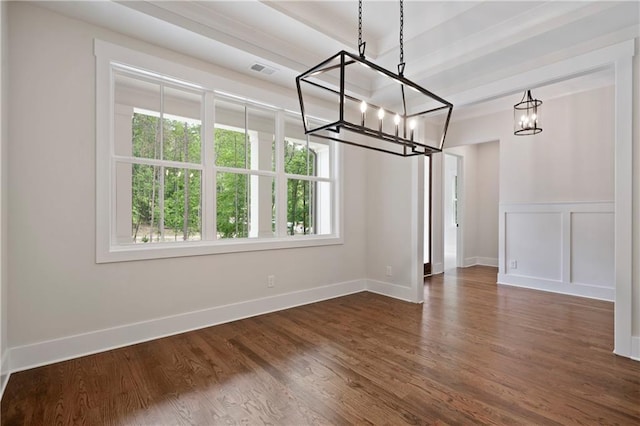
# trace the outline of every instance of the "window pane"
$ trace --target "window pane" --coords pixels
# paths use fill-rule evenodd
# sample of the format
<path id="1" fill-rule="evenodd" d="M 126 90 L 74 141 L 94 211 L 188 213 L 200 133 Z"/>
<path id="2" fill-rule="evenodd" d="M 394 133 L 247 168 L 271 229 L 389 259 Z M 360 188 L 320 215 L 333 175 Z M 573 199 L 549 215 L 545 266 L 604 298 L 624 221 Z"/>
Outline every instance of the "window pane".
<path id="1" fill-rule="evenodd" d="M 327 178 L 331 178 L 331 155 L 330 142 L 321 138 L 309 137 L 309 175 Z"/>
<path id="2" fill-rule="evenodd" d="M 149 158 L 160 158 L 160 146 L 159 142 L 160 136 L 160 131 L 159 116 L 152 116 L 144 113 L 134 112 L 132 119 L 132 140 L 133 148 L 131 153 L 134 157 Z"/>
<path id="3" fill-rule="evenodd" d="M 159 119 L 161 107 L 160 85 L 118 73 L 115 73 L 114 108 L 114 148 L 116 155 L 131 156 L 156 159 L 160 159 L 160 128 Z"/>
<path id="4" fill-rule="evenodd" d="M 137 164 L 130 165 L 126 164 L 130 167 L 132 185 L 129 192 L 131 195 L 131 234 L 133 243 L 139 243 L 156 242 L 160 241 L 160 229 L 161 211 L 160 188 L 161 168 L 157 166 L 152 166 Z M 122 198 L 118 193 L 118 203 Z"/>
<path id="5" fill-rule="evenodd" d="M 332 142 L 328 140 L 311 135 L 309 135 L 309 142 L 308 146 L 309 152 L 309 175 L 327 178 L 331 178 L 332 156 L 331 146 Z M 311 128 L 320 126 L 325 123 L 321 123 L 316 120 L 310 119 Z"/>
<path id="6" fill-rule="evenodd" d="M 248 198 L 249 176 L 235 173 L 225 173 L 221 172 L 217 174 L 217 237 L 218 239 L 231 238 L 241 238 L 248 237 L 249 233 L 249 202 Z"/>
<path id="7" fill-rule="evenodd" d="M 273 177 L 219 172 L 217 176 L 217 239 L 234 238 L 264 238 L 273 236 L 275 229 L 275 185 Z"/>
<path id="8" fill-rule="evenodd" d="M 287 233 L 290 235 L 304 235 L 315 234 L 322 235 L 331 234 L 332 230 L 332 191 L 330 182 L 318 182 L 295 179 L 288 179 L 287 192 Z"/>
<path id="9" fill-rule="evenodd" d="M 291 174 L 308 175 L 307 148 L 307 138 L 304 133 L 304 129 L 299 117 L 295 117 L 287 116 L 285 120 L 284 163 L 285 173 Z"/>
<path id="10" fill-rule="evenodd" d="M 308 175 L 308 160 L 309 154 L 306 141 L 301 141 L 299 140 L 286 138 L 284 142 L 285 145 L 284 150 L 284 165 L 285 173 L 289 174 Z"/>
<path id="11" fill-rule="evenodd" d="M 176 168 L 164 168 L 164 241 L 194 241 L 201 240 L 201 172 L 197 170 Z"/>
<path id="12" fill-rule="evenodd" d="M 284 161 L 285 165 L 285 173 L 309 176 L 316 176 L 328 178 L 331 176 L 331 156 L 330 143 L 324 139 L 305 135 L 304 130 L 299 118 L 293 117 L 287 117 L 285 123 L 285 157 Z"/>
<path id="13" fill-rule="evenodd" d="M 333 206 L 332 201 L 333 197 L 332 190 L 332 184 L 328 182 L 318 182 L 316 188 L 317 188 L 316 199 L 316 208 L 315 217 L 316 221 L 315 226 L 315 233 L 319 235 L 328 235 L 332 233 L 333 227 L 333 223 L 332 210 Z"/>
<path id="14" fill-rule="evenodd" d="M 199 163 L 201 158 L 201 140 L 200 136 L 201 124 L 200 116 L 201 112 L 202 94 L 168 87 L 164 87 L 163 130 L 163 159 L 167 160 Z"/>
<path id="15" fill-rule="evenodd" d="M 315 208 L 314 204 L 315 196 L 315 187 L 316 183 L 304 180 L 292 179 L 288 179 L 287 200 L 287 233 L 290 235 L 299 235 L 314 234 L 314 216 Z"/>
<path id="16" fill-rule="evenodd" d="M 215 107 L 215 116 L 216 120 L 214 137 L 215 141 L 216 165 L 224 167 L 249 168 L 250 164 L 251 147 L 249 141 L 248 135 L 245 134 L 245 106 L 220 100 L 216 100 Z"/>
<path id="17" fill-rule="evenodd" d="M 250 196 L 249 225 L 249 237 L 256 238 L 268 238 L 275 236 L 275 225 L 276 221 L 275 210 L 275 178 L 268 176 L 257 176 L 255 175 L 250 177 L 250 181 L 249 192 Z"/>
<path id="18" fill-rule="evenodd" d="M 248 168 L 248 158 L 250 154 L 250 146 L 246 143 L 245 134 L 237 131 L 230 130 L 219 128 L 215 128 L 215 141 L 216 165 L 223 167 L 231 167 L 244 169 Z"/>
<path id="19" fill-rule="evenodd" d="M 287 115 L 285 118 L 284 131 L 285 129 L 285 136 L 286 138 L 298 140 L 301 143 L 306 140 L 306 136 L 302 122 L 300 116 Z"/>
<path id="20" fill-rule="evenodd" d="M 254 170 L 264 170 L 275 171 L 275 123 L 276 121 L 275 112 L 268 110 L 262 110 L 254 108 L 247 108 L 247 115 L 249 141 L 251 145 L 250 150 L 250 168 Z"/>

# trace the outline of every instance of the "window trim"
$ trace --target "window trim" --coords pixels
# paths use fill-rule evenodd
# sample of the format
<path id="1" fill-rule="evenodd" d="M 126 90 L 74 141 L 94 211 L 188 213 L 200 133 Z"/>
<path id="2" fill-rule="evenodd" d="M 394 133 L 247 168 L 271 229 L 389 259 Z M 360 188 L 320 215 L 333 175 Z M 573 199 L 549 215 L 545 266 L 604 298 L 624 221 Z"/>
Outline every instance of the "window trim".
<path id="1" fill-rule="evenodd" d="M 204 233 L 201 241 L 164 242 L 160 244 L 118 245 L 112 242 L 115 227 L 113 209 L 115 193 L 115 174 L 113 168 L 119 157 L 113 153 L 114 104 L 112 65 L 147 72 L 152 76 L 160 76 L 169 84 L 198 81 L 199 85 L 190 83 L 192 88 L 205 91 L 205 96 L 213 96 L 212 92 L 264 108 L 275 108 L 260 99 L 265 99 L 283 106 L 277 109 L 277 114 L 293 113 L 297 106 L 295 100 L 279 93 L 241 83 L 216 75 L 94 38 L 94 54 L 96 58 L 96 263 L 103 263 L 241 252 L 323 246 L 343 244 L 343 172 L 342 147 L 335 143 L 331 144 L 332 154 L 331 177 L 299 176 L 300 179 L 333 183 L 331 216 L 332 224 L 332 235 L 283 235 L 282 230 L 277 229 L 277 235 L 271 238 L 205 240 L 209 236 Z M 294 175 L 284 174 L 284 165 L 281 159 L 283 144 L 277 143 L 276 148 L 276 171 L 255 171 L 239 169 L 232 172 L 284 177 L 276 181 L 279 187 L 276 192 L 276 223 L 286 222 L 286 192 L 287 179 Z M 207 211 L 211 211 L 215 219 L 215 196 L 203 198 L 203 220 Z M 214 117 L 213 102 L 203 102 L 204 115 Z M 284 135 L 284 119 L 277 119 L 276 134 Z M 250 100 L 242 96 L 228 95 L 229 91 L 249 93 L 256 100 Z M 176 167 L 203 168 L 202 164 L 180 163 Z M 203 155 L 214 156 L 213 149 L 203 149 Z M 203 177 L 203 189 L 212 187 L 213 182 L 206 182 Z M 212 134 L 203 121 L 203 134 Z M 213 157 L 207 159 L 209 165 L 213 163 Z M 181 76 L 177 80 L 166 76 Z M 278 161 L 281 165 L 283 171 L 278 170 Z M 128 162 L 126 157 L 119 160 Z"/>

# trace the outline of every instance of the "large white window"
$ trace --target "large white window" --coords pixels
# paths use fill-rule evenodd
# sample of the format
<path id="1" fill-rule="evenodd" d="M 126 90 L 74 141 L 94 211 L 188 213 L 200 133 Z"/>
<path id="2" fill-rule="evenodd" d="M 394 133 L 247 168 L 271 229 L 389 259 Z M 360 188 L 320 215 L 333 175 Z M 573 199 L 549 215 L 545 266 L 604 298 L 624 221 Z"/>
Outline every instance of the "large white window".
<path id="1" fill-rule="evenodd" d="M 97 262 L 103 262 L 332 244 L 340 243 L 338 208 L 338 152 L 334 142 L 307 137 L 304 133 L 299 115 L 279 108 L 218 92 L 203 74 L 144 55 L 127 55 L 127 49 L 96 41 L 97 73 Z M 119 52 L 132 59 L 126 62 L 117 57 Z"/>

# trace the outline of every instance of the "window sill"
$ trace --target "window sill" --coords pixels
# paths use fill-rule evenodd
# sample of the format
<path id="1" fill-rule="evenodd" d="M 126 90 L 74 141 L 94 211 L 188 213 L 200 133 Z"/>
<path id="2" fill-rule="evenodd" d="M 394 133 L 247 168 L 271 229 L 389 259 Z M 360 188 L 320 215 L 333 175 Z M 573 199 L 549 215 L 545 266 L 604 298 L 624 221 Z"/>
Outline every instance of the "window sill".
<path id="1" fill-rule="evenodd" d="M 126 246 L 122 245 L 109 248 L 105 250 L 98 249 L 96 256 L 96 263 L 105 263 L 144 260 L 205 255 L 245 252 L 256 251 L 337 245 L 343 244 L 343 238 L 332 235 L 323 235 L 321 236 L 298 236 L 281 238 L 263 239 L 222 240 L 212 241 L 202 241 L 171 243 L 166 243 L 151 245 L 143 244 Z"/>

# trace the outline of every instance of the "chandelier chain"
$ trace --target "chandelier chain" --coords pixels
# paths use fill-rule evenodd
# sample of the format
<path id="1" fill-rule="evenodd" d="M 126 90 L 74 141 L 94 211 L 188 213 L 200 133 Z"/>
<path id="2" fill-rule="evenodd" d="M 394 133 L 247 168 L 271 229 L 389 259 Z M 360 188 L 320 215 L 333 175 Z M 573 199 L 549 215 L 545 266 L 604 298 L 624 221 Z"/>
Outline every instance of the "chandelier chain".
<path id="1" fill-rule="evenodd" d="M 359 0 L 358 11 L 358 45 L 359 49 L 362 44 L 362 0 Z"/>
<path id="2" fill-rule="evenodd" d="M 400 0 L 400 29 L 399 34 L 400 56 L 400 64 L 404 64 L 404 58 L 403 37 L 403 31 L 404 17 L 403 0 Z"/>

